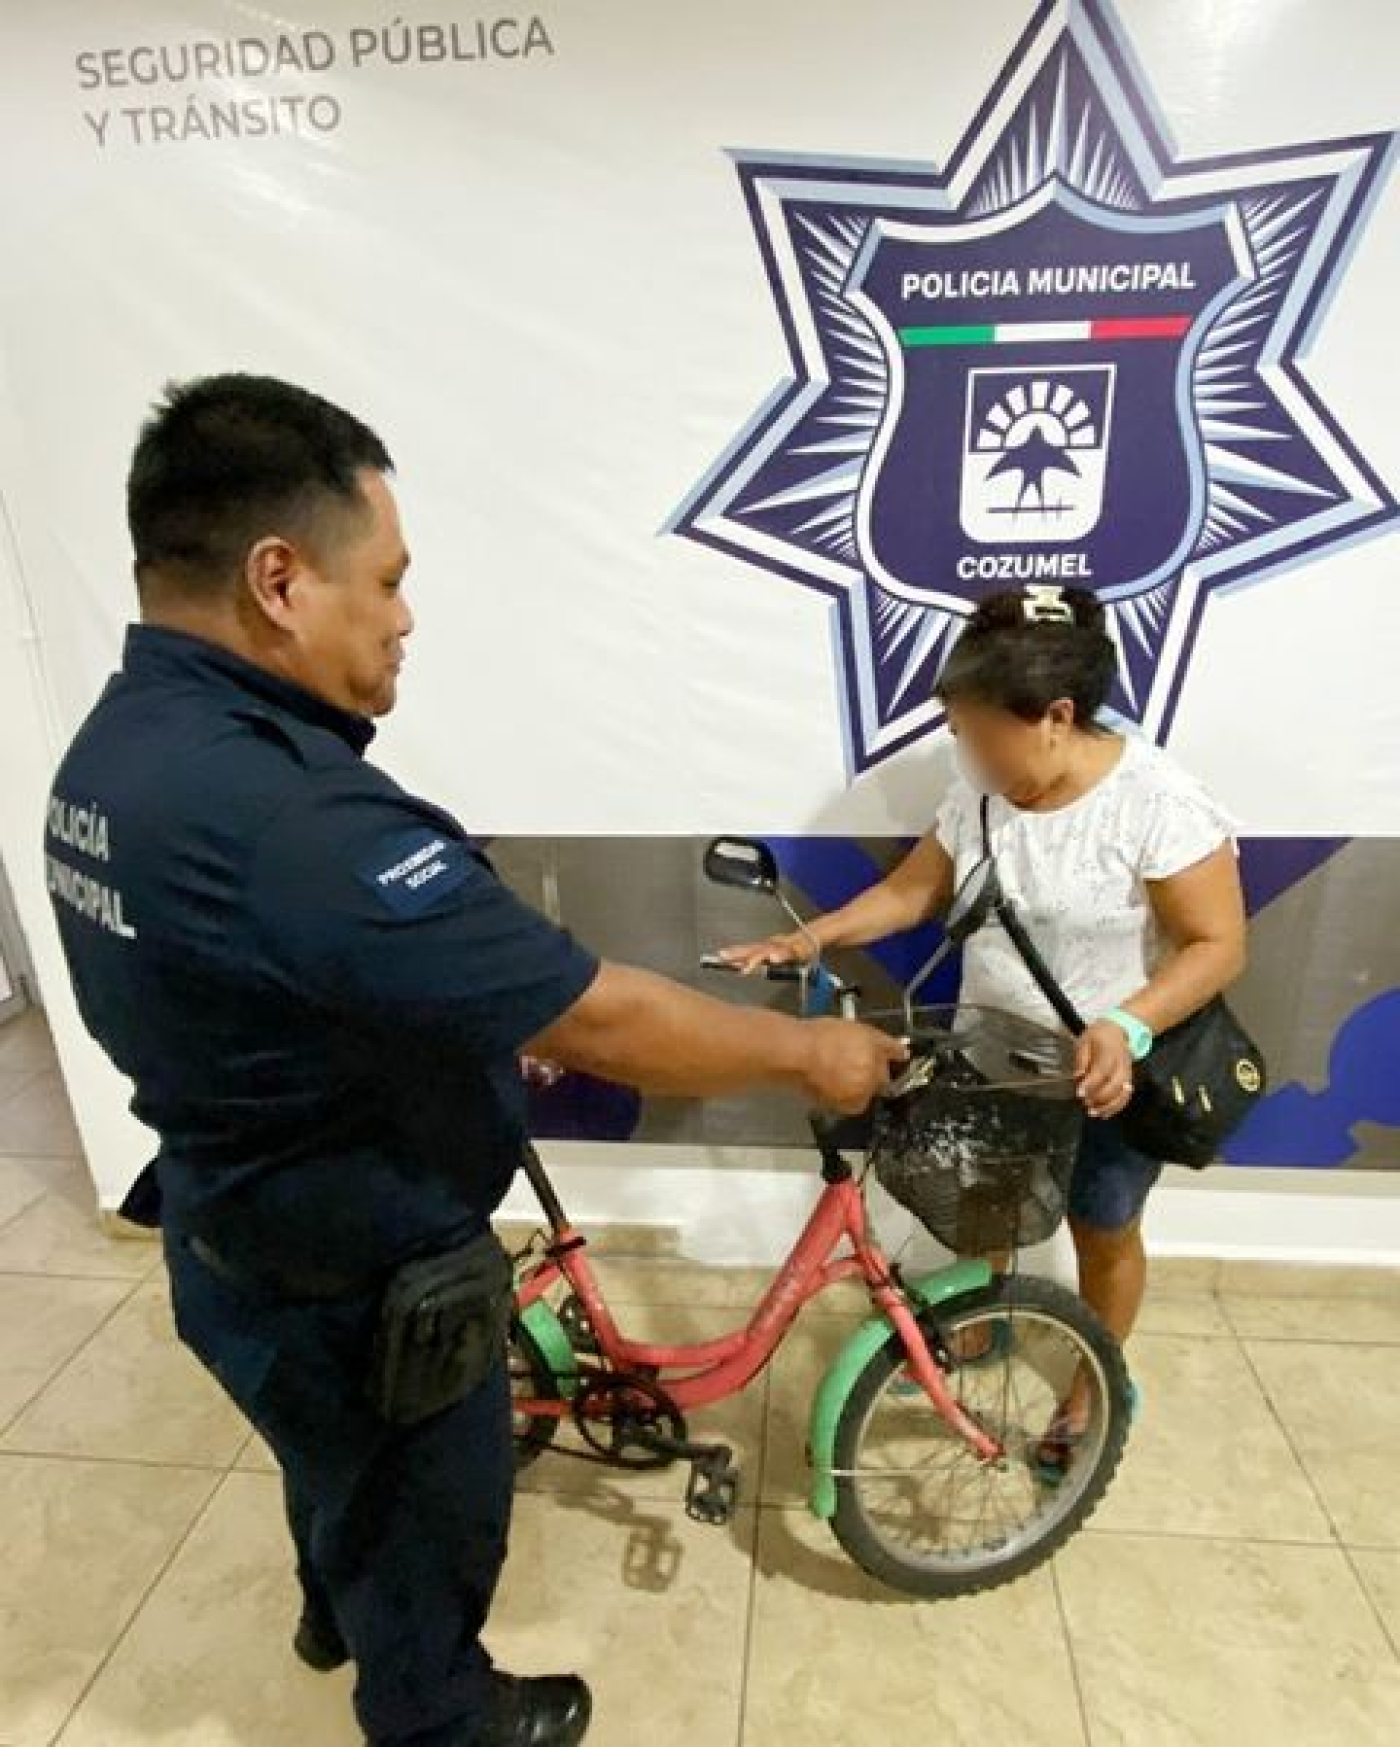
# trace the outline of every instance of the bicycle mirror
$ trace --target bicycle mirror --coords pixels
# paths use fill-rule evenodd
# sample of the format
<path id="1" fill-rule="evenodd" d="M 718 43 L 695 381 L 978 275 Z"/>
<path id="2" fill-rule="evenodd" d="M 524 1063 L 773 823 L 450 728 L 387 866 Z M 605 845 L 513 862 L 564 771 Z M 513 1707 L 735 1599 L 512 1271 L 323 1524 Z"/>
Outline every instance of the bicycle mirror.
<path id="1" fill-rule="evenodd" d="M 992 861 L 982 858 L 971 868 L 957 889 L 945 920 L 944 937 L 931 956 L 919 969 L 906 987 L 904 1001 L 906 1022 L 911 1031 L 918 1029 L 916 1014 L 918 993 L 954 949 L 985 924 L 1002 895 L 996 868 Z"/>
<path id="2" fill-rule="evenodd" d="M 777 892 L 779 880 L 777 862 L 771 849 L 759 840 L 734 837 L 719 837 L 710 843 L 704 853 L 703 866 L 706 877 L 713 882 L 728 887 L 772 894 Z"/>
<path id="3" fill-rule="evenodd" d="M 983 858 L 970 870 L 956 891 L 945 922 L 945 931 L 954 942 L 961 943 L 984 925 L 1001 896 L 995 865 Z"/>

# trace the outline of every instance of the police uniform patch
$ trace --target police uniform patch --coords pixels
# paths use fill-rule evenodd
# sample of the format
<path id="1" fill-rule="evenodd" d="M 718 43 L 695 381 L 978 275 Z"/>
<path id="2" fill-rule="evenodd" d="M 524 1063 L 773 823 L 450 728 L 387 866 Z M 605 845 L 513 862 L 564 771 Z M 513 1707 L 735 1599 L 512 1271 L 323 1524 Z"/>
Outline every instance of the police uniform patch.
<path id="1" fill-rule="evenodd" d="M 401 834 L 385 841 L 370 862 L 359 870 L 359 877 L 393 913 L 408 917 L 424 914 L 467 880 L 472 863 L 467 844 L 442 832 L 424 828 Z"/>

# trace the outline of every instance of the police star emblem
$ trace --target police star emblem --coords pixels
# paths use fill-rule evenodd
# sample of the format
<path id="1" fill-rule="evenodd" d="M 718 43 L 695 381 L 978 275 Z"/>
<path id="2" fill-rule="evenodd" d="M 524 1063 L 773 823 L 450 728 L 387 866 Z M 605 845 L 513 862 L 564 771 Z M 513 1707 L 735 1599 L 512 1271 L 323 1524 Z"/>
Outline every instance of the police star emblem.
<path id="1" fill-rule="evenodd" d="M 1123 659 L 1115 709 L 1160 739 L 1168 732 L 1201 618 L 1212 592 L 1263 577 L 1394 522 L 1398 506 L 1299 368 L 1392 156 L 1396 134 L 1371 135 L 1191 162 L 1177 158 L 1110 8 L 1099 0 L 1063 0 L 1040 7 L 946 168 L 735 154 L 740 182 L 782 320 L 794 369 L 668 523 L 670 530 L 825 594 L 831 600 L 851 773 L 875 764 L 938 726 L 930 683 L 976 601 L 1004 587 L 1068 582 L 1092 588 L 1106 604 Z"/>

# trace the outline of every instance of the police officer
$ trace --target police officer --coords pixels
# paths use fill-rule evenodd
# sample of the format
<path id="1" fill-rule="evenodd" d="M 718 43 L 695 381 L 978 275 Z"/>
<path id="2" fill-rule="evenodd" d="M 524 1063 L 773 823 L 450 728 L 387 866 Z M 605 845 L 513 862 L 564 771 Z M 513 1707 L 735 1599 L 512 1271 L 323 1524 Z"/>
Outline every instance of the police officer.
<path id="1" fill-rule="evenodd" d="M 385 1381 L 390 1301 L 422 1309 L 403 1282 L 465 1256 L 485 1329 L 491 1216 L 507 1190 L 524 1142 L 521 1051 L 662 1094 L 699 1095 L 783 1085 L 843 1110 L 862 1109 L 903 1053 L 896 1041 L 863 1026 L 735 1009 L 643 971 L 603 962 L 508 893 L 454 818 L 365 762 L 375 719 L 391 710 L 413 620 L 402 590 L 408 563 L 382 441 L 358 419 L 305 390 L 270 378 L 228 374 L 173 387 L 140 433 L 127 488 L 142 623 L 129 630 L 123 664 L 77 735 L 54 781 L 46 840 L 49 886 L 83 1020 L 135 1089 L 133 1110 L 160 1138 L 154 1166 L 178 1333 L 261 1431 L 280 1462 L 304 1605 L 294 1647 L 315 1668 L 357 1663 L 356 1714 L 375 1747 L 543 1747 L 580 1741 L 590 1721 L 589 1690 L 575 1676 L 522 1681 L 495 1669 L 480 1640 L 505 1552 L 513 1476 L 509 1385 L 501 1339 L 442 1396 L 403 1401 Z"/>

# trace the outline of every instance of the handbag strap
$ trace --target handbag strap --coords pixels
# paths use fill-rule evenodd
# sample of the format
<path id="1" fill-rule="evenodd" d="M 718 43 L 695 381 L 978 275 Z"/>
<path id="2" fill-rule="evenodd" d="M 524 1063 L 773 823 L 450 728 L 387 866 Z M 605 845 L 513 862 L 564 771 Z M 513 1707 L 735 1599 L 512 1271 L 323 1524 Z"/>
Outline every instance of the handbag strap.
<path id="1" fill-rule="evenodd" d="M 998 895 L 993 910 L 1042 993 L 1071 1034 L 1078 1036 L 1087 1029 L 1086 1022 L 1053 974 L 1027 932 L 998 878 L 996 885 Z M 983 793 L 980 804 L 980 821 L 983 856 L 989 867 L 995 871 L 995 861 L 991 845 L 989 820 L 990 796 Z"/>

